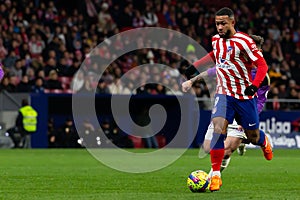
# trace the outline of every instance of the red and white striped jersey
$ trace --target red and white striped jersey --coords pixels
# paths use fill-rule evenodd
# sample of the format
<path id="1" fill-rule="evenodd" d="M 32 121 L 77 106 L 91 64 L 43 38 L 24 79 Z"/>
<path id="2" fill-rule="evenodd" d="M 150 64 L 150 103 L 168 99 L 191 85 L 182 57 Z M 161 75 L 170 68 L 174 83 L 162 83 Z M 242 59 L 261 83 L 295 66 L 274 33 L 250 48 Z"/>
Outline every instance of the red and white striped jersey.
<path id="1" fill-rule="evenodd" d="M 230 38 L 221 38 L 218 34 L 212 37 L 212 44 L 216 65 L 217 84 L 216 93 L 219 94 L 225 94 L 229 96 L 232 96 L 238 99 L 250 99 L 254 97 L 245 95 L 244 96 L 244 91 L 246 87 L 250 85 L 252 81 L 251 72 L 253 62 L 257 60 L 261 57 L 263 57 L 262 53 L 258 49 L 255 43 L 252 38 L 248 35 L 242 32 L 238 32 Z"/>

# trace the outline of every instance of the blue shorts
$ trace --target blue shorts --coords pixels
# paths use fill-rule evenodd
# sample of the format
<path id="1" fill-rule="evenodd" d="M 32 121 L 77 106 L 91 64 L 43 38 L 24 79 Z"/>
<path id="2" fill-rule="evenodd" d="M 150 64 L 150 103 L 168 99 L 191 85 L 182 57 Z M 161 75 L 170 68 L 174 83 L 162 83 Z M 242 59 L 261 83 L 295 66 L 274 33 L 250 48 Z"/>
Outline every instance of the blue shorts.
<path id="1" fill-rule="evenodd" d="M 247 100 L 240 100 L 230 96 L 221 94 L 216 94 L 215 97 L 214 108 L 213 106 L 211 118 L 219 117 L 223 117 L 227 120 L 229 124 L 233 123 L 233 119 L 235 118 L 238 124 L 242 126 L 245 130 L 254 130 L 259 128 L 259 119 L 257 107 L 257 98 L 255 98 Z"/>

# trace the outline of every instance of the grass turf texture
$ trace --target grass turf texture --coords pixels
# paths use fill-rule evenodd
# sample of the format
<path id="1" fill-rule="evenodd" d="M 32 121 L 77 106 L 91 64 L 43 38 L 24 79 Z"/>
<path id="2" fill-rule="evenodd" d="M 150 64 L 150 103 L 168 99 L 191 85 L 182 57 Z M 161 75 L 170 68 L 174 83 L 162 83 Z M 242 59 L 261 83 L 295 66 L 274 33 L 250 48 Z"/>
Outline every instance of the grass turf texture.
<path id="1" fill-rule="evenodd" d="M 209 155 L 202 159 L 198 159 L 198 149 L 193 149 L 189 150 L 179 159 L 168 167 L 151 173 L 141 174 L 132 174 L 120 172 L 109 168 L 105 166 L 96 160 L 84 149 L 56 149 L 34 150 L 24 150 L 16 149 L 14 150 L 0 150 L 0 199 L 10 200 L 8 199 L 28 199 L 32 200 L 51 199 L 120 199 L 185 199 L 288 199 L 300 199 L 300 175 L 299 171 L 300 161 L 300 150 L 275 150 L 273 161 L 267 161 L 263 158 L 262 153 L 259 149 L 247 151 L 245 156 L 238 156 L 235 152 L 229 167 L 222 175 L 223 183 L 221 190 L 217 192 L 197 193 L 190 192 L 186 185 L 186 179 L 190 172 L 199 169 L 209 171 Z M 147 150 L 133 150 L 138 152 Z"/>

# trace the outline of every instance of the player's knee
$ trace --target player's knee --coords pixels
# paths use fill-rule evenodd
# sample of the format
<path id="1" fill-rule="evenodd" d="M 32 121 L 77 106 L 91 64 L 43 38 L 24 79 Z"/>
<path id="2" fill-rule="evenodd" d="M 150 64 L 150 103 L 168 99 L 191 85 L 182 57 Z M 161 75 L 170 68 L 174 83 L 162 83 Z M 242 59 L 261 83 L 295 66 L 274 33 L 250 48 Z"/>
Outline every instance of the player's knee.
<path id="1" fill-rule="evenodd" d="M 222 133 L 222 129 L 221 126 L 215 126 L 214 128 L 214 132 L 217 133 L 221 134 Z"/>

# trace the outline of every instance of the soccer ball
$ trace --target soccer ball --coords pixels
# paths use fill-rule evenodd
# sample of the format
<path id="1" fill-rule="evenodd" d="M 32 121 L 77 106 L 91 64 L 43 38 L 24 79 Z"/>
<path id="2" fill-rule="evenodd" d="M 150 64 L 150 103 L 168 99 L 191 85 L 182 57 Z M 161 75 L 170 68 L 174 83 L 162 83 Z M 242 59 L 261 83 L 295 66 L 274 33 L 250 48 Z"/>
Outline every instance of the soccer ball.
<path id="1" fill-rule="evenodd" d="M 205 192 L 209 190 L 210 182 L 210 178 L 208 174 L 204 171 L 200 170 L 195 170 L 197 171 L 194 171 L 188 176 L 187 181 L 187 185 L 189 189 L 193 192 Z"/>

